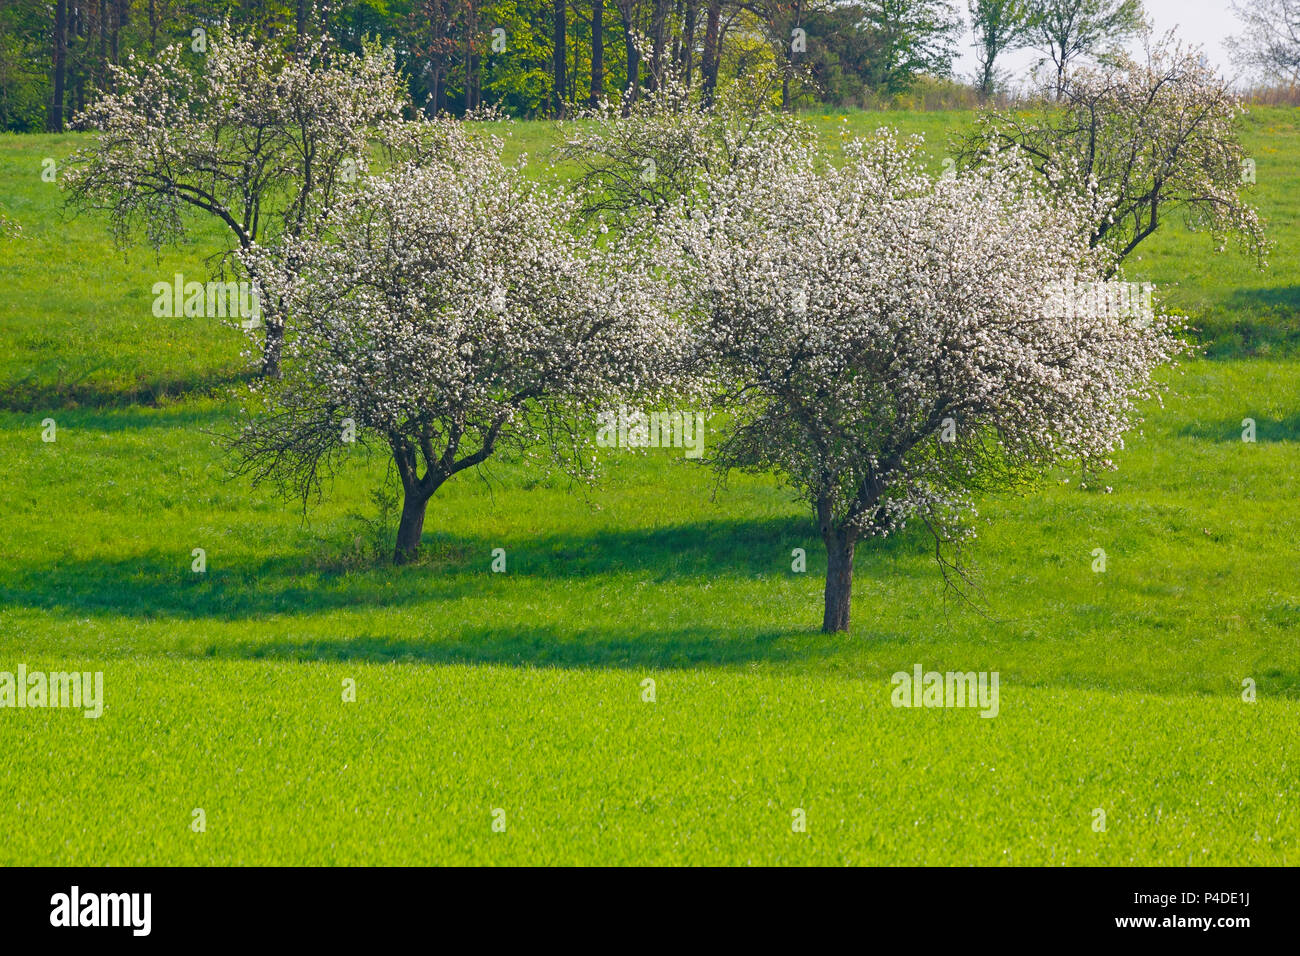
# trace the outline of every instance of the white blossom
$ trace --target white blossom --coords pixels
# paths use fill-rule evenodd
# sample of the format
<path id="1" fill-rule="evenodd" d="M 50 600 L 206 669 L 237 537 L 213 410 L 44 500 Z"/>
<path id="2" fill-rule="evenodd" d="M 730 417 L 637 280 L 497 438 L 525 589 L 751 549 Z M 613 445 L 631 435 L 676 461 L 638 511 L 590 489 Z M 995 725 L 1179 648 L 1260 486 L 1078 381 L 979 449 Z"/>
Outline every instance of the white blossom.
<path id="1" fill-rule="evenodd" d="M 811 506 L 830 554 L 825 628 L 846 628 L 853 545 L 863 537 L 889 535 L 916 517 L 928 524 L 940 545 L 957 540 L 976 491 L 1021 486 L 1051 463 L 1074 457 L 1100 464 L 1120 445 L 1136 403 L 1152 395 L 1151 372 L 1181 350 L 1171 319 L 1124 315 L 1087 298 L 1064 309 L 1053 288 L 1098 279 L 1110 266 L 1103 252 L 1089 247 L 1086 200 L 1049 196 L 1021 156 L 994 153 L 982 167 L 947 179 L 927 176 L 917 159 L 918 142 L 883 131 L 872 139 L 846 143 L 844 165 L 835 169 L 804 144 L 755 144 L 747 160 L 706 185 L 703 197 L 682 199 L 660 223 L 664 269 L 678 280 L 678 303 L 694 317 L 699 353 L 712 378 L 726 386 L 734 415 L 716 460 L 720 466 L 777 470 Z M 939 440 L 946 420 L 955 426 L 954 441 Z"/>

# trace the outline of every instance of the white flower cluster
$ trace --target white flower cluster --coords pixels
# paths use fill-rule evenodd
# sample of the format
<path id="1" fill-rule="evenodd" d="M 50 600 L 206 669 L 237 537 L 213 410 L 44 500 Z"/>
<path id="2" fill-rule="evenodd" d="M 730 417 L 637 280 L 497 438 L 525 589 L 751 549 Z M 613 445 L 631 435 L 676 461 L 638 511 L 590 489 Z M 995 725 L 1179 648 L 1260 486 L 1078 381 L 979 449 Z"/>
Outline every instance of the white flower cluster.
<path id="1" fill-rule="evenodd" d="M 679 281 L 679 300 L 691 313 L 709 375 L 730 388 L 735 415 L 717 460 L 723 467 L 776 468 L 810 501 L 826 534 L 849 544 L 862 535 L 886 535 L 919 514 L 944 538 L 975 490 L 1017 486 L 1054 461 L 1077 457 L 1100 463 L 1120 444 L 1137 402 L 1152 393 L 1151 372 L 1183 348 L 1169 319 L 1109 308 L 1099 296 L 1063 307 L 1057 289 L 1097 280 L 1109 263 L 1088 245 L 1086 204 L 1045 194 L 1029 165 L 1014 153 L 992 154 L 977 170 L 946 179 L 925 175 L 917 158 L 917 144 L 882 130 L 874 139 L 847 143 L 845 162 L 836 169 L 803 145 L 757 149 L 735 172 L 711 181 L 702 200 L 681 202 L 659 224 L 663 265 Z"/>
<path id="2" fill-rule="evenodd" d="M 244 258 L 288 316 L 284 379 L 263 386 L 269 405 L 243 434 L 244 449 L 291 468 L 337 443 L 344 418 L 389 445 L 409 500 L 422 505 L 452 474 L 481 463 L 508 442 L 526 449 L 545 439 L 568 451 L 586 432 L 593 410 L 620 396 L 653 394 L 667 382 L 667 371 L 682 364 L 680 350 L 686 339 L 654 290 L 660 283 L 646 270 L 625 266 L 647 258 L 617 239 L 597 249 L 570 227 L 577 210 L 573 197 L 544 189 L 500 161 L 500 141 L 472 137 L 449 125 L 443 127 L 447 148 L 368 179 L 333 206 L 318 233 L 248 251 Z M 314 478 L 314 473 L 296 471 L 295 480 Z"/>
<path id="3" fill-rule="evenodd" d="M 407 97 L 390 48 L 368 44 L 360 55 L 334 50 L 317 41 L 293 55 L 224 26 L 197 69 L 189 65 L 183 44 L 172 44 L 146 63 L 132 54 L 124 67 L 114 67 L 113 90 L 98 97 L 77 122 L 100 132 L 94 144 L 71 156 L 63 183 L 76 203 L 108 211 L 120 239 L 138 225 L 155 245 L 176 241 L 184 234 L 186 209 L 217 217 L 243 247 L 278 232 L 297 234 L 308 228 L 336 189 L 365 172 L 375 131 L 398 120 Z"/>
<path id="4" fill-rule="evenodd" d="M 338 446 L 339 423 L 346 418 L 390 449 L 406 490 L 398 559 L 417 546 L 425 502 L 451 475 L 485 460 L 504 444 L 577 448 L 591 408 L 668 388 L 723 400 L 733 412 L 714 458 L 719 466 L 777 470 L 810 503 L 820 523 L 842 599 L 828 591 L 827 629 L 845 628 L 854 541 L 892 532 L 919 516 L 942 542 L 960 539 L 975 492 L 1026 485 L 1046 466 L 1071 457 L 1106 468 L 1140 401 L 1154 394 L 1152 372 L 1183 349 L 1172 321 L 1144 310 L 1108 307 L 1108 296 L 1061 296 L 1060 290 L 1099 282 L 1114 262 L 1089 243 L 1090 198 L 1050 195 L 1027 161 L 1014 151 L 992 152 L 972 170 L 939 179 L 923 173 L 916 142 L 888 133 L 845 143 L 842 163 L 833 165 L 805 138 L 781 129 L 728 142 L 728 162 L 653 204 L 625 207 L 626 227 L 608 235 L 583 214 L 582 190 L 546 190 L 500 162 L 500 145 L 445 120 L 406 133 L 408 160 L 338 199 L 318 230 L 243 255 L 287 317 L 286 377 L 265 384 L 265 404 L 241 437 L 242 451 L 258 473 L 287 475 L 303 493 Z"/>
<path id="5" fill-rule="evenodd" d="M 1078 69 L 1071 73 L 1060 101 L 1032 111 L 984 111 L 967 149 L 982 150 L 989 142 L 1021 146 L 1057 193 L 1072 192 L 1089 200 L 1086 214 L 1091 225 L 1090 242 L 1110 248 L 1118 264 L 1177 212 L 1192 225 L 1207 228 L 1221 251 L 1230 236 L 1263 262 L 1269 247 L 1258 212 L 1243 199 L 1243 168 L 1249 165 L 1237 132 L 1245 106 L 1196 49 L 1182 47 L 1171 33 L 1149 46 L 1142 62 L 1121 54 L 1099 67 Z"/>
<path id="6" fill-rule="evenodd" d="M 650 217 L 680 197 L 695 192 L 706 179 L 724 175 L 756 154 L 749 147 L 759 143 L 769 150 L 788 140 L 806 145 L 814 139 L 811 128 L 785 113 L 773 112 L 764 98 L 768 91 L 761 74 L 740 79 L 718 94 L 711 108 L 703 108 L 701 90 L 687 86 L 681 77 L 669 72 L 656 89 L 634 99 L 626 93 L 621 103 L 606 102 L 561 124 L 560 158 L 577 168 L 579 189 L 584 198 L 584 211 L 627 229 Z"/>

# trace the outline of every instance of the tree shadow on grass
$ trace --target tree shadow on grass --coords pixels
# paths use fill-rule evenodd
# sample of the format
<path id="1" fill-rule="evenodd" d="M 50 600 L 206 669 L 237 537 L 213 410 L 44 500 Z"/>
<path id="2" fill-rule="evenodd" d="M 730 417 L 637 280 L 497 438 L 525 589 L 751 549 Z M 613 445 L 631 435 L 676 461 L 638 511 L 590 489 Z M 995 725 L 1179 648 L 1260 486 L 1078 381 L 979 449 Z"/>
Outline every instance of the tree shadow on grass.
<path id="1" fill-rule="evenodd" d="M 829 656 L 838 651 L 834 642 L 810 635 L 807 629 L 722 629 L 704 625 L 666 630 L 624 629 L 608 627 L 568 630 L 552 625 L 530 625 L 517 628 L 498 626 L 464 630 L 452 637 L 430 632 L 426 637 L 397 638 L 370 636 L 327 638 L 276 639 L 220 645 L 213 642 L 192 652 L 192 657 L 221 660 L 247 660 L 487 665 L 571 669 L 627 669 L 709 667 L 727 668 L 740 667 L 760 662 L 772 664 L 789 663 Z"/>
<path id="2" fill-rule="evenodd" d="M 215 437 L 230 429 L 232 407 L 213 402 L 206 404 L 183 403 L 169 404 L 144 410 L 137 407 L 123 408 L 61 408 L 41 409 L 29 413 L 11 412 L 0 408 L 0 414 L 31 415 L 30 423 L 37 426 L 44 415 L 55 417 L 59 430 L 59 440 L 86 434 L 127 434 L 144 435 L 162 431 L 174 431 Z M 214 464 L 220 465 L 225 463 L 214 459 Z"/>
<path id="3" fill-rule="evenodd" d="M 250 381 L 255 376 L 246 370 L 235 369 L 181 377 L 161 375 L 118 384 L 106 384 L 88 381 L 71 382 L 39 380 L 33 376 L 8 384 L 0 392 L 0 411 L 27 413 L 88 408 L 93 409 L 124 409 L 141 407 L 156 407 L 165 402 L 222 394 L 231 387 Z"/>
<path id="4" fill-rule="evenodd" d="M 541 580 L 558 583 L 632 576 L 640 583 L 709 582 L 717 578 L 761 580 L 766 577 L 792 577 L 791 551 L 798 546 L 807 550 L 807 578 L 818 579 L 824 574 L 825 557 L 808 521 L 797 518 L 704 522 L 659 528 L 564 533 L 515 539 L 441 533 L 424 535 L 424 562 L 400 568 L 378 562 L 356 570 L 311 562 L 320 555 L 301 554 L 233 567 L 223 566 L 220 551 L 208 550 L 206 572 L 192 572 L 190 552 L 152 553 L 115 561 L 96 560 L 0 566 L 0 604 L 80 615 L 102 613 L 142 618 L 237 620 L 287 614 L 388 608 L 472 598 L 498 600 L 514 585 Z M 934 570 L 922 562 L 894 560 L 922 555 L 927 543 L 918 535 L 898 535 L 877 543 L 858 560 L 858 573 L 865 578 L 888 567 L 890 575 L 917 575 Z M 490 571 L 495 548 L 506 550 L 507 573 Z M 660 592 L 656 600 L 672 600 L 672 592 Z"/>
<path id="5" fill-rule="evenodd" d="M 1242 417 L 1217 421 L 1197 421 L 1184 425 L 1177 434 L 1181 437 L 1187 437 L 1211 441 L 1231 443 L 1243 443 L 1244 419 L 1253 417 L 1255 424 L 1255 439 L 1257 443 L 1276 442 L 1300 442 L 1300 413 L 1295 413 L 1280 419 L 1271 419 L 1242 413 Z"/>
<path id="6" fill-rule="evenodd" d="M 1300 284 L 1289 286 L 1278 286 L 1234 289 L 1226 301 L 1229 311 L 1243 311 L 1252 312 L 1262 310 L 1281 313 L 1294 317 L 1300 314 Z"/>
<path id="7" fill-rule="evenodd" d="M 1229 297 L 1192 322 L 1206 348 L 1207 357 L 1213 359 L 1228 359 L 1266 354 L 1279 355 L 1294 355 L 1300 347 L 1300 286 L 1291 286 L 1235 289 Z"/>

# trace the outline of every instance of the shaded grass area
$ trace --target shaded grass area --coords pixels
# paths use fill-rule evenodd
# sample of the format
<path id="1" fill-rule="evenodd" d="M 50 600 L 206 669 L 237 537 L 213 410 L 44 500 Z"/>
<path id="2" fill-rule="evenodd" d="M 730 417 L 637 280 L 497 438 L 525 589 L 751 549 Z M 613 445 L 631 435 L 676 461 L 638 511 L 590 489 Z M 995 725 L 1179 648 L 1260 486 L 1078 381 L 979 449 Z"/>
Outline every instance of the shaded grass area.
<path id="1" fill-rule="evenodd" d="M 668 451 L 611 456 L 602 484 L 581 493 L 560 475 L 539 480 L 508 459 L 445 485 L 430 504 L 422 563 L 395 569 L 386 560 L 394 529 L 379 520 L 369 495 L 384 473 L 383 461 L 360 459 L 337 480 L 325 502 L 307 513 L 227 475 L 213 441 L 229 410 L 218 401 L 60 413 L 58 441 L 45 445 L 35 416 L 0 417 L 0 502 L 12 529 L 0 545 L 0 651 L 72 655 L 92 647 L 99 656 L 474 663 L 571 668 L 686 667 L 887 675 L 923 656 L 967 668 L 1000 669 L 1008 680 L 1035 686 L 1235 695 L 1247 675 L 1269 696 L 1300 697 L 1300 603 L 1295 586 L 1295 546 L 1299 535 L 1295 392 L 1286 392 L 1300 362 L 1197 362 L 1177 376 L 1167 409 L 1154 408 L 1107 481 L 1114 491 L 1077 489 L 1078 477 L 1063 471 L 1026 498 L 993 498 L 982 504 L 978 540 L 968 555 L 986 591 L 974 608 L 945 591 L 927 538 L 919 531 L 861 545 L 855 568 L 855 634 L 831 639 L 816 632 L 826 558 L 807 512 L 770 478 L 744 476 L 717 490 L 711 472 Z M 1242 442 L 1240 421 L 1257 419 L 1257 442 Z M 807 552 L 807 574 L 791 570 L 796 547 Z M 1096 547 L 1108 553 L 1105 574 L 1091 571 Z M 490 570 L 496 548 L 506 552 L 506 573 Z M 205 573 L 191 570 L 195 547 L 205 550 Z"/>

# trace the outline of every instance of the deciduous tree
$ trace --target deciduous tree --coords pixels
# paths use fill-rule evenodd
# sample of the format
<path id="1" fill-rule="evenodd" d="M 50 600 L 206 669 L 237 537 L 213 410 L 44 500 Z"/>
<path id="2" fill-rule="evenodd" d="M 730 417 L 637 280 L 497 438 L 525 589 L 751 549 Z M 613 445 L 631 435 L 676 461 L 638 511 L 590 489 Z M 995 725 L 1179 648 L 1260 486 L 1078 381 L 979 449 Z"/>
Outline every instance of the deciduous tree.
<path id="1" fill-rule="evenodd" d="M 977 60 L 979 69 L 977 81 L 981 93 L 986 99 L 992 95 L 997 77 L 996 64 L 998 56 L 1028 44 L 1033 34 L 1034 22 L 1031 16 L 1030 0 L 967 0 L 974 34 Z"/>
<path id="2" fill-rule="evenodd" d="M 1230 38 L 1228 43 L 1236 62 L 1261 80 L 1293 86 L 1300 82 L 1300 0 L 1252 0 L 1241 2 L 1233 1 L 1232 10 L 1245 26 L 1243 33 Z"/>
<path id="3" fill-rule="evenodd" d="M 676 341 L 650 274 L 625 265 L 643 259 L 614 244 L 607 248 L 569 229 L 578 207 L 571 197 L 543 189 L 500 161 L 500 143 L 473 140 L 448 126 L 450 149 L 369 180 L 330 210 L 320 236 L 287 237 L 274 248 L 254 248 L 245 256 L 290 317 L 284 376 L 257 384 L 244 427 L 230 440 L 241 470 L 307 499 L 349 450 L 350 427 L 359 445 L 379 444 L 392 458 L 404 492 L 394 555 L 399 564 L 417 555 L 428 501 L 446 481 L 510 446 L 524 452 L 547 446 L 579 476 L 589 473 L 592 461 L 582 452 L 598 406 L 612 397 L 647 394 L 663 384 Z"/>
<path id="4" fill-rule="evenodd" d="M 227 232 L 229 253 L 249 249 L 278 235 L 298 236 L 309 232 L 337 193 L 367 169 L 371 143 L 399 118 L 407 98 L 390 49 L 368 44 L 360 55 L 333 50 L 316 40 L 296 54 L 260 43 L 254 36 L 225 32 L 209 41 L 206 53 L 195 69 L 181 44 L 171 45 L 149 61 L 133 57 L 116 73 L 116 90 L 97 99 L 79 121 L 100 132 L 93 142 L 69 158 L 63 184 L 73 205 L 108 212 L 114 235 L 122 242 L 139 229 L 154 246 L 181 241 L 194 214 L 218 220 Z M 283 327 L 272 298 L 261 296 L 265 327 L 262 372 L 277 375 Z"/>
<path id="5" fill-rule="evenodd" d="M 975 492 L 1027 487 L 1044 468 L 1071 457 L 1107 466 L 1139 402 L 1152 393 L 1151 373 L 1181 347 L 1165 319 L 1102 308 L 1095 299 L 1053 293 L 1099 277 L 1103 255 L 1088 246 L 1084 202 L 1045 194 L 1027 164 L 1008 155 L 947 180 L 925 175 L 912 145 L 883 134 L 870 142 L 849 142 L 839 169 L 797 144 L 758 147 L 756 158 L 709 182 L 703 199 L 678 203 L 662 226 L 672 272 L 686 287 L 699 330 L 698 349 L 732 414 L 727 432 L 714 446 L 718 467 L 776 471 L 812 509 L 828 555 L 823 630 L 849 629 L 854 549 L 861 541 L 896 534 L 914 519 L 930 528 L 943 568 L 961 567 L 950 555 L 969 532 Z"/>
<path id="6" fill-rule="evenodd" d="M 1095 54 L 1108 47 L 1115 48 L 1147 27 L 1140 0 L 1030 0 L 1030 13 L 1034 24 L 1038 47 L 1049 56 L 1055 68 L 1055 90 L 1058 98 L 1063 94 L 1069 66 L 1080 57 Z"/>
<path id="7" fill-rule="evenodd" d="M 1062 89 L 1062 102 L 1027 111 L 983 110 L 961 153 L 965 162 L 979 161 L 990 145 L 1014 146 L 1024 151 L 1053 190 L 1089 200 L 1090 244 L 1108 248 L 1117 266 L 1172 216 L 1180 214 L 1193 226 L 1205 227 L 1220 244 L 1231 236 L 1260 258 L 1268 250 L 1263 226 L 1255 209 L 1244 200 L 1246 155 L 1240 139 L 1240 119 L 1245 110 L 1238 99 L 1196 50 L 1182 47 L 1169 35 L 1148 49 L 1142 63 L 1123 55 L 1110 65 L 1075 71 Z"/>

